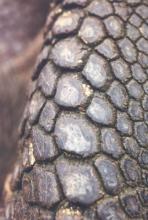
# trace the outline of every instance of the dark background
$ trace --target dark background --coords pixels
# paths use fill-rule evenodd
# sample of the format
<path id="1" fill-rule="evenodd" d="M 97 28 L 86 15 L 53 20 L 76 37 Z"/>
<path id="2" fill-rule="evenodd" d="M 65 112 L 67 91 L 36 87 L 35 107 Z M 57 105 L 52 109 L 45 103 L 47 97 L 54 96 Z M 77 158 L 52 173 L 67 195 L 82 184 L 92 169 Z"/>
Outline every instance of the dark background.
<path id="1" fill-rule="evenodd" d="M 18 127 L 19 123 L 27 98 L 27 90 L 31 72 L 38 52 L 42 42 L 41 37 L 39 37 L 39 34 L 43 28 L 49 8 L 49 3 L 52 1 L 46 0 L 1 0 L 0 3 L 0 72 L 0 200 L 2 205 L 3 196 L 2 192 L 5 179 L 9 172 L 13 169 L 13 165 L 16 159 L 17 153 Z"/>

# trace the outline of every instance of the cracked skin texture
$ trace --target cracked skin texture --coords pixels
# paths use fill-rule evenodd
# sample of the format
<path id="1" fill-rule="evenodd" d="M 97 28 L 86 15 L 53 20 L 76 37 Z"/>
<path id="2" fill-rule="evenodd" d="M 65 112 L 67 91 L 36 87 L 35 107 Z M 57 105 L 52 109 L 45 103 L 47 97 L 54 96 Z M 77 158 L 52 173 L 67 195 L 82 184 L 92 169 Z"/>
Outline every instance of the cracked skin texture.
<path id="1" fill-rule="evenodd" d="M 135 0 L 118 1 L 106 0 L 64 0 L 57 4 L 57 8 L 52 13 L 55 17 L 50 25 L 49 31 L 46 36 L 44 46 L 37 63 L 33 76 L 32 90 L 21 125 L 19 157 L 12 175 L 11 186 L 13 195 L 6 207 L 6 219 L 12 220 L 33 220 L 38 219 L 47 220 L 122 220 L 135 219 L 144 220 L 148 219 L 148 142 L 147 99 L 148 72 L 147 68 L 148 62 L 147 49 L 148 45 L 147 32 L 148 6 L 147 1 Z M 97 32 L 97 25 L 100 25 L 100 32 Z"/>

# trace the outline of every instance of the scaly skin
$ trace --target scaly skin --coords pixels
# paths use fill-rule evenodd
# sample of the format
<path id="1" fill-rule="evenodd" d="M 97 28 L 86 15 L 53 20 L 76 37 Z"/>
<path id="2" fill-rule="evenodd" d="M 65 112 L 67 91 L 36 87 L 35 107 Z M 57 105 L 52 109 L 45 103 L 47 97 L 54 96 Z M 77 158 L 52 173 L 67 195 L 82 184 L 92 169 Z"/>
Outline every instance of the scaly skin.
<path id="1" fill-rule="evenodd" d="M 96 0 L 92 1 L 86 0 L 63 0 L 52 13 L 52 17 L 48 26 L 50 31 L 46 34 L 45 43 L 34 72 L 30 98 L 24 114 L 20 129 L 20 148 L 19 157 L 13 174 L 11 187 L 14 192 L 11 200 L 6 206 L 6 219 L 21 220 L 34 220 L 38 219 L 47 220 L 109 220 L 148 219 L 148 169 L 148 73 L 147 69 L 148 61 L 148 35 L 147 30 L 148 8 L 147 1 L 136 0 L 118 1 Z"/>

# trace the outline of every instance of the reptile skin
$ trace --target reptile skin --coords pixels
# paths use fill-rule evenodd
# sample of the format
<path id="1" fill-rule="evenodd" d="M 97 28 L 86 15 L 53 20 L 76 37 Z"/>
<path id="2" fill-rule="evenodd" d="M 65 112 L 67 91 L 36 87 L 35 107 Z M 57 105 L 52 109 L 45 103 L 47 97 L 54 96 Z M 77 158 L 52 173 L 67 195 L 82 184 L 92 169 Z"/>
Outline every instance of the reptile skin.
<path id="1" fill-rule="evenodd" d="M 30 90 L 30 97 L 24 113 L 20 128 L 19 157 L 12 175 L 11 186 L 13 195 L 6 208 L 6 220 L 126 220 L 130 219 L 147 220 L 148 215 L 148 93 L 148 0 L 128 0 L 124 1 L 104 0 L 64 0 L 59 2 L 48 19 L 47 24 L 48 30 L 45 38 L 44 45 L 34 70 L 32 86 Z"/>

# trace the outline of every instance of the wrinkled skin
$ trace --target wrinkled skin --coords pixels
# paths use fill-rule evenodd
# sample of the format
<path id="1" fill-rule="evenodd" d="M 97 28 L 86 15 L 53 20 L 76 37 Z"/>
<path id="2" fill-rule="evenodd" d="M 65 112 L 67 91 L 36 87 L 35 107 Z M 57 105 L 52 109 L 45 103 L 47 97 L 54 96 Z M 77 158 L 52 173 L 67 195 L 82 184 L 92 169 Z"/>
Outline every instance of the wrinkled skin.
<path id="1" fill-rule="evenodd" d="M 0 199 L 1 195 L 4 181 L 6 176 L 12 167 L 16 157 L 16 148 L 17 144 L 18 132 L 17 128 L 19 123 L 20 118 L 22 114 L 27 97 L 27 93 L 28 81 L 30 76 L 30 72 L 32 68 L 39 50 L 41 46 L 42 42 L 43 27 L 45 22 L 49 7 L 49 0 L 0 0 L 0 67 L 1 65 L 0 72 Z"/>

